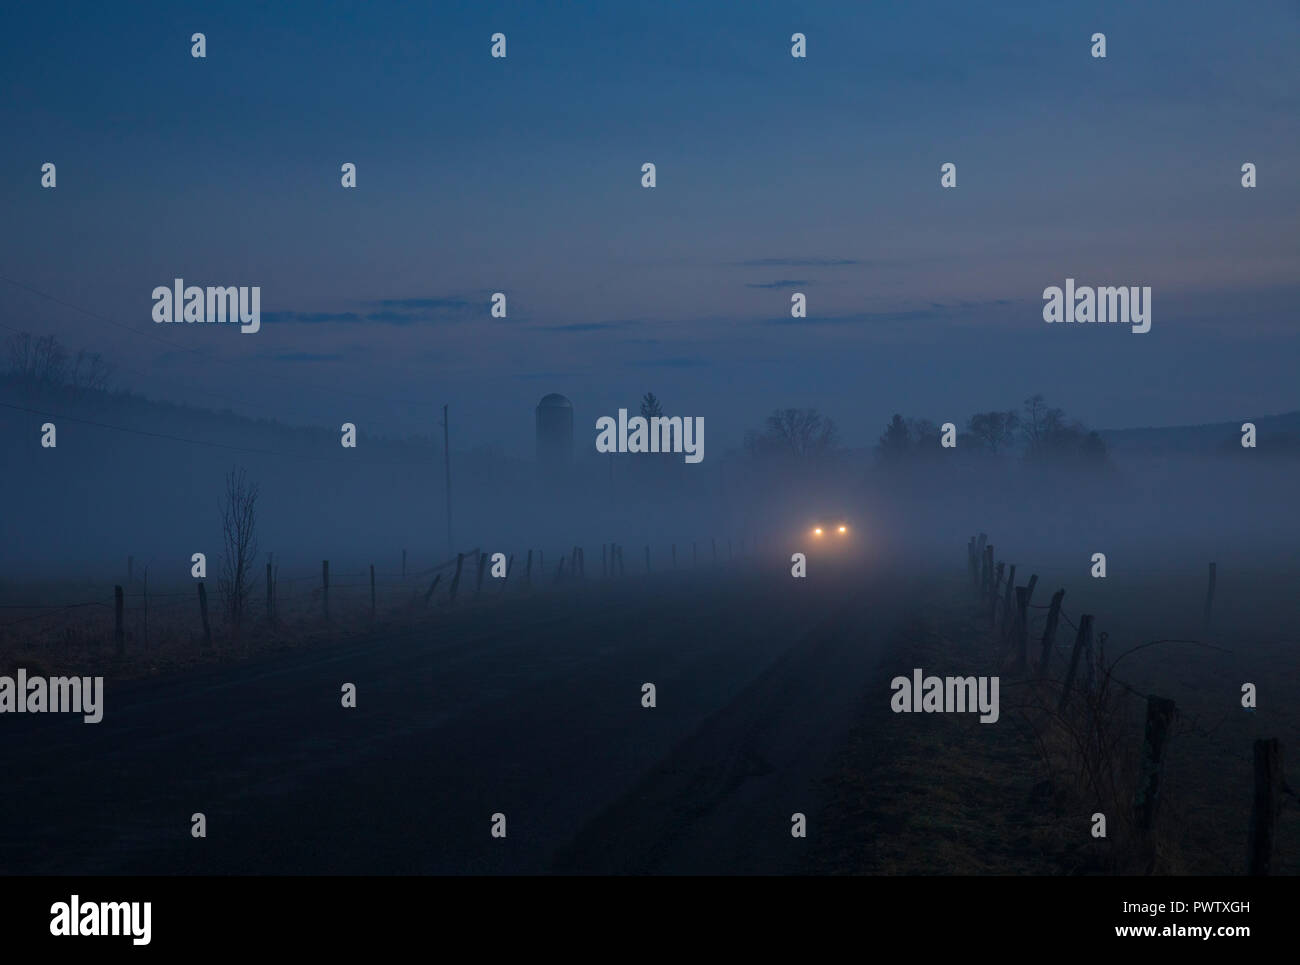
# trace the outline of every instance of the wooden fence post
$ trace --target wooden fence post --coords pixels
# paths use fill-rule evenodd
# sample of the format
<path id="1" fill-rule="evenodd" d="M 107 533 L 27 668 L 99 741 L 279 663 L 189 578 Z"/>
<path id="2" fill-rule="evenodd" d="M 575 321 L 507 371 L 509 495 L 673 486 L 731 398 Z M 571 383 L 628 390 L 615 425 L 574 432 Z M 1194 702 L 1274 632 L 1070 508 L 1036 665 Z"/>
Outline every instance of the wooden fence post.
<path id="1" fill-rule="evenodd" d="M 449 589 L 449 601 L 454 603 L 456 599 L 462 572 L 464 557 L 463 553 L 458 552 L 455 573 Z"/>
<path id="2" fill-rule="evenodd" d="M 436 574 L 429 588 L 424 596 L 424 603 L 426 608 L 441 578 L 442 573 Z"/>
<path id="3" fill-rule="evenodd" d="M 198 581 L 197 586 L 199 607 L 205 645 L 210 647 L 212 642 L 211 637 L 206 589 L 205 583 Z"/>
<path id="4" fill-rule="evenodd" d="M 1005 564 L 1001 560 L 996 564 L 988 601 L 989 611 L 989 616 L 991 627 L 996 627 L 997 615 L 997 610 L 999 602 L 999 591 Z"/>
<path id="5" fill-rule="evenodd" d="M 325 619 L 329 620 L 329 562 L 326 560 L 322 562 L 322 592 L 323 614 Z"/>
<path id="6" fill-rule="evenodd" d="M 1004 643 L 1011 641 L 1013 629 L 1012 624 L 1012 615 L 1013 597 L 1016 569 L 1016 564 L 1011 564 L 1008 571 L 1007 581 L 1002 610 L 1002 635 Z"/>
<path id="7" fill-rule="evenodd" d="M 565 560 L 565 556 L 562 555 L 559 562 L 554 580 L 555 584 L 561 582 L 564 574 Z"/>
<path id="8" fill-rule="evenodd" d="M 1089 614 L 1082 614 L 1078 629 L 1060 699 L 1059 710 L 1064 711 L 1067 704 L 1077 670 L 1078 663 L 1082 652 L 1090 646 L 1093 616 Z"/>
<path id="9" fill-rule="evenodd" d="M 1027 586 L 1017 586 L 1015 590 L 1017 607 L 1015 628 L 1013 638 L 1017 654 L 1016 661 L 1016 670 L 1020 673 L 1026 673 L 1028 669 L 1029 650 L 1028 639 L 1028 607 L 1029 591 Z"/>
<path id="10" fill-rule="evenodd" d="M 371 616 L 372 621 L 376 615 L 376 597 L 375 574 L 375 569 L 374 564 L 370 564 L 369 568 L 370 586 Z"/>
<path id="11" fill-rule="evenodd" d="M 1135 798 L 1135 811 L 1138 830 L 1149 831 L 1153 827 L 1156 814 L 1166 746 L 1176 707 L 1174 701 L 1150 694 L 1148 701 L 1139 778 Z"/>
<path id="12" fill-rule="evenodd" d="M 973 587 L 977 585 L 978 577 L 978 569 L 976 559 L 976 536 L 971 536 L 968 543 L 968 573 Z"/>
<path id="13" fill-rule="evenodd" d="M 476 598 L 480 595 L 483 581 L 485 565 L 487 560 L 487 555 L 480 550 L 478 557 L 477 573 L 475 594 Z"/>
<path id="14" fill-rule="evenodd" d="M 1038 677 L 1042 679 L 1046 676 L 1050 662 L 1050 656 L 1059 619 L 1061 605 L 1065 591 L 1061 588 L 1052 596 L 1041 644 L 1041 652 Z"/>
<path id="15" fill-rule="evenodd" d="M 115 628 L 114 635 L 115 645 L 118 656 L 124 655 L 124 592 L 122 586 L 118 585 L 115 588 L 115 601 L 114 605 L 115 617 Z"/>
<path id="16" fill-rule="evenodd" d="M 1254 740 L 1254 796 L 1249 828 L 1247 873 L 1252 876 L 1270 875 L 1273 854 L 1276 820 L 1281 804 L 1281 795 L 1283 780 L 1280 742 L 1275 738 Z"/>
<path id="17" fill-rule="evenodd" d="M 1212 618 L 1213 604 L 1216 586 L 1217 566 L 1214 561 L 1209 564 L 1208 582 L 1204 613 L 1204 622 L 1207 627 L 1210 625 Z"/>

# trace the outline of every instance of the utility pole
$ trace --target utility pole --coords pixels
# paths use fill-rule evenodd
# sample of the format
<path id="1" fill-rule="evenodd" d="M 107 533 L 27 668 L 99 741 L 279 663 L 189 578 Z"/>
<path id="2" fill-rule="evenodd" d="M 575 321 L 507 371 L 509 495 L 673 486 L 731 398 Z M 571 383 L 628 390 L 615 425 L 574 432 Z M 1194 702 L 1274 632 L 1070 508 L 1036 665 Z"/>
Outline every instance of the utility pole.
<path id="1" fill-rule="evenodd" d="M 442 424 L 444 431 L 445 490 L 446 494 L 446 524 L 448 553 L 453 552 L 451 504 L 451 483 L 449 437 L 448 414 L 448 406 L 444 403 Z"/>

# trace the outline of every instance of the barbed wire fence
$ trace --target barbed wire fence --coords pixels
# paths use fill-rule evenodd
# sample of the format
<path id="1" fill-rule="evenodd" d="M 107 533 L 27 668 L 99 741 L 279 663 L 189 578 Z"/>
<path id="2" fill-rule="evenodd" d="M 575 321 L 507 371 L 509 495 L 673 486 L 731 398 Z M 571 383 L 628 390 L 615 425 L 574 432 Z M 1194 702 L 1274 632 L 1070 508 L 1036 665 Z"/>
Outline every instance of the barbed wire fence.
<path id="1" fill-rule="evenodd" d="M 1131 655 L 1156 646 L 1190 646 L 1234 656 L 1236 651 L 1197 639 L 1167 638 L 1144 641 L 1108 659 L 1109 632 L 1101 631 L 1094 646 L 1094 614 L 1083 613 L 1076 623 L 1063 608 L 1064 588 L 1057 591 L 1048 605 L 1031 603 L 1038 576 L 1015 586 L 1016 567 L 998 559 L 985 532 L 968 540 L 967 566 L 972 596 L 999 647 L 999 662 L 1010 665 L 1016 684 L 1023 689 L 1040 755 L 1049 765 L 1053 756 L 1045 745 L 1048 731 L 1055 728 L 1063 737 L 1083 785 L 1098 799 L 1120 804 L 1125 826 L 1145 852 L 1146 873 L 1153 872 L 1156 859 L 1154 837 L 1170 741 L 1188 735 L 1213 741 L 1228 715 L 1209 728 L 1179 710 L 1174 700 L 1144 690 L 1116 674 L 1116 667 Z M 1223 753 L 1252 767 L 1254 783 L 1245 868 L 1248 875 L 1268 875 L 1276 863 L 1277 828 L 1284 800 L 1300 804 L 1300 796 L 1282 774 L 1282 747 L 1278 738 L 1255 738 L 1250 757 L 1224 746 Z M 1142 700 L 1145 712 L 1135 785 L 1126 786 L 1120 751 L 1127 735 L 1121 732 L 1119 700 Z M 1211 626 L 1218 566 L 1210 564 L 1203 625 Z M 1074 634 L 1073 642 L 1056 636 L 1062 621 Z"/>

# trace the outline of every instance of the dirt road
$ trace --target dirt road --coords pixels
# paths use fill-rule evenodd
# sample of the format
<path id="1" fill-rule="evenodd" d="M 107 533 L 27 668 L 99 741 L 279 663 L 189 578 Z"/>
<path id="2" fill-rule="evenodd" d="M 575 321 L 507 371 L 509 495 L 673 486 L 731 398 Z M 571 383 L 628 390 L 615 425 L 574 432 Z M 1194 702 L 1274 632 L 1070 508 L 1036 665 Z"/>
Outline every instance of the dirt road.
<path id="1" fill-rule="evenodd" d="M 684 573 L 604 586 L 594 585 L 446 615 L 434 628 L 166 679 L 106 687 L 103 722 L 89 726 L 73 715 L 5 715 L 0 721 L 7 778 L 0 810 L 0 869 L 6 873 L 297 873 L 781 872 L 798 869 L 801 842 L 790 836 L 791 813 L 804 812 L 816 834 L 817 780 L 852 718 L 901 609 L 901 589 L 860 577 L 802 582 L 773 571 L 704 582 Z M 206 815 L 207 838 L 191 837 L 191 814 Z M 356 684 L 357 708 L 341 707 L 342 684 Z M 641 707 L 644 682 L 656 684 L 657 707 Z M 490 835 L 493 813 L 506 817 L 506 838 Z"/>

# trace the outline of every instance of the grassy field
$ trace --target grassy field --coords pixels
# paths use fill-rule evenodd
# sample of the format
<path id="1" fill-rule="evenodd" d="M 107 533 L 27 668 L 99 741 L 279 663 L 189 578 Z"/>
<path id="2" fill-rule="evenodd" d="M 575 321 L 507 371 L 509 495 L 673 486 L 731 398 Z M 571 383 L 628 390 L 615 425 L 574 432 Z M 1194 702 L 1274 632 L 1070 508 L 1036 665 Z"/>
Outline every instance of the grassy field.
<path id="1" fill-rule="evenodd" d="M 1108 639 L 1102 659 L 1114 672 L 1103 698 L 1080 696 L 1063 716 L 1056 705 L 1073 629 L 1062 624 L 1046 683 L 1015 676 L 1000 638 L 990 631 L 986 608 L 975 606 L 961 581 L 942 587 L 942 603 L 916 610 L 896 651 L 889 658 L 827 783 L 828 802 L 809 869 L 817 872 L 892 874 L 1244 874 L 1253 785 L 1252 743 L 1257 737 L 1277 737 L 1282 742 L 1284 775 L 1300 744 L 1300 651 L 1289 635 L 1295 600 L 1278 592 L 1288 581 L 1275 567 L 1239 579 L 1254 591 L 1207 629 L 1187 614 L 1186 595 L 1159 574 L 1145 586 L 1127 585 L 1123 597 L 1085 600 Z M 1002 675 L 1002 717 L 996 725 L 981 724 L 975 715 L 891 713 L 887 680 L 914 667 L 939 675 Z M 1133 817 L 1148 693 L 1174 700 L 1178 709 L 1166 758 L 1155 829 L 1138 833 Z M 1272 873 L 1300 874 L 1300 810 L 1294 797 L 1283 795 Z M 1261 696 L 1256 711 L 1241 708 L 1241 683 L 1255 682 Z M 1106 814 L 1107 838 L 1093 839 L 1091 814 Z M 1040 581 L 1036 598 L 1044 604 L 1054 586 Z M 1173 638 L 1184 641 L 1133 648 L 1150 641 Z M 1087 740 L 1096 731 L 1103 734 L 1098 751 Z M 1300 785 L 1292 762 L 1290 784 Z"/>

